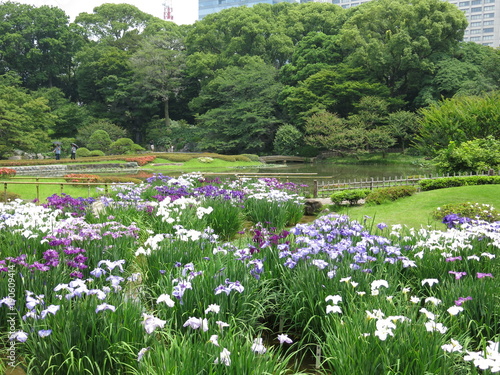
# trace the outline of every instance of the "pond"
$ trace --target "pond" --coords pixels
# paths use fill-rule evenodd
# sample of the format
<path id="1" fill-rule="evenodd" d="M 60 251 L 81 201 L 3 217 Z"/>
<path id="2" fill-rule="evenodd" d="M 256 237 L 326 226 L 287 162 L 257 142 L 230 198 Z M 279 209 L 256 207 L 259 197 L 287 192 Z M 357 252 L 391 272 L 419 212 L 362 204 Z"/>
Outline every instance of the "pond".
<path id="1" fill-rule="evenodd" d="M 364 179 L 374 177 L 388 177 L 418 175 L 427 174 L 433 172 L 432 168 L 408 164 L 396 164 L 392 163 L 388 164 L 336 164 L 325 162 L 317 162 L 315 163 L 291 163 L 279 168 L 259 168 L 259 173 L 270 173 L 274 172 L 287 173 L 317 173 L 318 176 L 326 177 L 330 177 L 335 180 L 352 179 Z"/>
<path id="2" fill-rule="evenodd" d="M 313 163 L 295 163 L 267 165 L 257 168 L 238 169 L 226 170 L 220 174 L 227 173 L 251 173 L 274 174 L 278 173 L 282 174 L 303 173 L 314 173 L 319 177 L 327 177 L 333 180 L 357 180 L 369 178 L 384 177 L 403 177 L 429 174 L 434 172 L 433 168 L 416 164 L 405 164 L 389 163 L 385 164 L 381 163 L 377 164 L 373 163 L 367 164 L 337 164 L 326 162 L 317 162 Z M 161 170 L 155 169 L 154 173 L 161 173 L 165 175 L 177 176 L 182 173 L 181 171 L 165 170 Z M 210 172 L 215 174 L 217 172 Z"/>

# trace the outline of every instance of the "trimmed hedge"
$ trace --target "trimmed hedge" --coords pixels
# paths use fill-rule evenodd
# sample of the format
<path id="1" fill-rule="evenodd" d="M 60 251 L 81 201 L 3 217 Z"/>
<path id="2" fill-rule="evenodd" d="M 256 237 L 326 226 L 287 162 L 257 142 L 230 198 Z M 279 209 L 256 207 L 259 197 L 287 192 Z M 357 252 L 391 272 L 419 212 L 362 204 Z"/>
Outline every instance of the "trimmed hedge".
<path id="1" fill-rule="evenodd" d="M 401 198 L 411 196 L 417 192 L 417 188 L 414 186 L 392 186 L 394 187 L 383 188 L 375 190 L 368 195 L 365 199 L 366 203 L 377 204 L 381 204 L 385 202 L 394 201 Z"/>
<path id="2" fill-rule="evenodd" d="M 350 205 L 357 205 L 359 200 L 364 199 L 371 193 L 371 189 L 353 189 L 351 190 L 346 190 L 335 192 L 331 194 L 330 198 L 333 204 L 340 205 L 343 201 L 348 201 Z"/>
<path id="3" fill-rule="evenodd" d="M 445 188 L 465 186 L 469 186 L 491 184 L 500 184 L 500 176 L 461 176 L 457 177 L 446 177 L 435 179 L 424 179 L 418 182 L 422 191 L 426 191 Z"/>

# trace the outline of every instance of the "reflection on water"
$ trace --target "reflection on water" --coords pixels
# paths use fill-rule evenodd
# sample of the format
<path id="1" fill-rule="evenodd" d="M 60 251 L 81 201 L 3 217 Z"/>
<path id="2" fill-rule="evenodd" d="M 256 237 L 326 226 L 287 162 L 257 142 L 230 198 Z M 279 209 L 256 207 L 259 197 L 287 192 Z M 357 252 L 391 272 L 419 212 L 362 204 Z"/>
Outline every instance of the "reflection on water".
<path id="1" fill-rule="evenodd" d="M 319 177 L 328 178 L 334 180 L 356 180 L 382 177 L 404 177 L 420 175 L 427 175 L 435 171 L 428 167 L 426 168 L 416 165 L 404 164 L 382 164 L 346 165 L 333 164 L 325 162 L 317 162 L 315 163 L 291 163 L 284 165 L 271 165 L 258 168 L 230 169 L 215 172 L 213 171 L 201 171 L 217 176 L 222 176 L 229 173 L 236 173 L 243 174 L 254 173 L 269 174 L 316 173 L 309 178 Z M 176 177 L 184 173 L 180 170 L 175 171 L 171 169 L 155 169 L 154 173 L 161 173 L 164 175 Z M 138 178 L 151 176 L 153 171 L 138 171 L 139 175 L 143 174 L 145 176 L 137 176 Z M 118 173 L 112 175 L 124 175 Z M 107 176 L 111 173 L 105 173 Z"/>
<path id="2" fill-rule="evenodd" d="M 259 168 L 258 172 L 265 173 L 317 173 L 318 176 L 326 177 L 330 177 L 334 180 L 365 179 L 375 177 L 388 177 L 422 175 L 431 173 L 433 170 L 429 168 L 423 168 L 417 165 L 399 164 L 376 164 L 354 165 L 345 165 L 333 164 L 325 162 L 319 162 L 315 163 L 297 163 L 289 164 L 285 167 L 275 168 Z"/>

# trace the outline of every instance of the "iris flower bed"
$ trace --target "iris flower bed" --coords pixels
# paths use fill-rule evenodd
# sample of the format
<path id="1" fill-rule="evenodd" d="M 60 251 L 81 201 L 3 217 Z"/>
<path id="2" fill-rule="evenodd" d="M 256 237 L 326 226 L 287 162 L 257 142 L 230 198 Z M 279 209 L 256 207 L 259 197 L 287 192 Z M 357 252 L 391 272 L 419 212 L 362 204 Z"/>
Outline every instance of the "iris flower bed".
<path id="1" fill-rule="evenodd" d="M 174 178 L 157 174 L 143 184 L 118 185 L 112 193 L 95 201 L 54 196 L 43 206 L 18 201 L 2 206 L 0 220 L 0 326 L 4 369 L 20 365 L 30 374 L 339 374 L 486 374 L 500 372 L 500 300 L 499 271 L 500 223 L 470 221 L 444 231 L 412 230 L 399 226 L 388 227 L 382 223 L 371 227 L 338 214 L 323 215 L 310 224 L 297 224 L 303 211 L 303 200 L 296 192 L 301 188 L 266 180 L 228 181 L 202 181 L 199 175 L 192 174 Z"/>

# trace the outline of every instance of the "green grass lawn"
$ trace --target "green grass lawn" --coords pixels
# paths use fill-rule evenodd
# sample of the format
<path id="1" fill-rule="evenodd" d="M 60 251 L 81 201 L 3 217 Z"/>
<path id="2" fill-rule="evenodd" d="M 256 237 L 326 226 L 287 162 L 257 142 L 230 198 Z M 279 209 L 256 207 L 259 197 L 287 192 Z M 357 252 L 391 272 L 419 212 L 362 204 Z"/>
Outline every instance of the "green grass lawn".
<path id="1" fill-rule="evenodd" d="M 366 215 L 371 218 L 366 220 L 375 224 L 382 222 L 390 225 L 399 224 L 403 224 L 409 227 L 418 228 L 429 225 L 434 229 L 445 229 L 445 225 L 432 217 L 432 213 L 436 208 L 449 203 L 459 203 L 468 202 L 485 204 L 489 204 L 500 210 L 500 185 L 481 185 L 479 186 L 472 186 L 458 187 L 422 192 L 417 193 L 413 196 L 401 199 L 397 201 L 380 205 L 370 206 L 343 207 L 336 212 L 349 215 L 353 219 L 363 222 Z"/>
<path id="2" fill-rule="evenodd" d="M 185 162 L 174 162 L 167 159 L 157 157 L 152 164 L 148 164 L 140 169 L 156 172 L 161 170 L 187 173 L 191 172 L 202 171 L 220 172 L 227 171 L 230 169 L 247 168 L 263 165 L 261 162 L 241 162 L 243 161 L 230 162 L 215 158 L 209 163 L 204 163 L 195 158 Z M 166 165 L 151 165 L 153 164 L 168 164 Z"/>
<path id="3" fill-rule="evenodd" d="M 7 182 L 7 191 L 13 193 L 19 194 L 22 200 L 34 200 L 38 195 L 40 202 L 44 203 L 46 202 L 46 198 L 54 194 L 59 194 L 64 193 L 72 196 L 73 197 L 96 197 L 103 193 L 97 191 L 96 186 L 82 186 L 64 185 L 62 189 L 60 184 L 43 184 L 48 182 L 52 183 L 57 182 L 55 183 L 67 182 L 61 178 L 52 178 L 40 180 L 40 182 L 37 195 L 37 188 L 35 184 L 10 184 L 9 181 L 35 182 L 35 176 L 32 180 L 28 179 L 18 180 L 15 179 L 11 180 L 2 180 L 0 182 Z M 4 194 L 4 188 L 3 183 L 2 184 L 0 194 Z"/>

